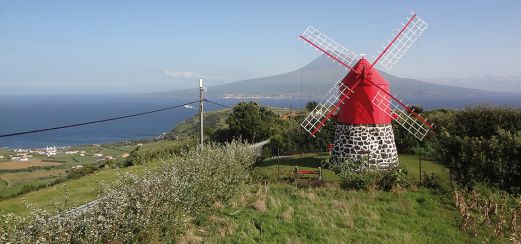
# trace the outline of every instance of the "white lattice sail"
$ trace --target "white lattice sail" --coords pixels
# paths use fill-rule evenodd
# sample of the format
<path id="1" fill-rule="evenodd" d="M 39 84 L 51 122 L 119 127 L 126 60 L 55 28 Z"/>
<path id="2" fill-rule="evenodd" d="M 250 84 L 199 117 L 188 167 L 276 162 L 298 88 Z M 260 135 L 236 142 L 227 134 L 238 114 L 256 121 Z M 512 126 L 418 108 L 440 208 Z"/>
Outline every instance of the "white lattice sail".
<path id="1" fill-rule="evenodd" d="M 402 27 L 393 37 L 393 41 L 389 41 L 390 45 L 386 47 L 384 46 L 385 49 L 379 58 L 375 58 L 375 62 L 377 62 L 385 68 L 389 70 L 395 65 L 406 52 L 416 41 L 425 30 L 429 25 L 415 14 L 411 18 L 407 18 L 406 24 L 401 23 L 405 28 Z"/>
<path id="2" fill-rule="evenodd" d="M 410 133 L 414 136 L 421 141 L 429 131 L 431 127 L 423 118 L 406 107 L 392 97 L 379 90 L 373 99 L 372 98 L 372 103 L 388 115 Z"/>
<path id="3" fill-rule="evenodd" d="M 338 82 L 331 88 L 327 95 L 325 100 L 318 104 L 308 115 L 301 124 L 301 127 L 305 129 L 309 133 L 314 136 L 329 118 L 333 114 L 337 111 L 340 105 L 349 98 L 350 93 L 353 93 L 353 90 L 355 87 L 350 88 L 340 82 Z M 358 84 L 356 82 L 355 86 Z"/>
<path id="4" fill-rule="evenodd" d="M 338 62 L 342 65 L 348 67 L 346 68 L 352 69 L 353 63 L 359 59 L 358 55 L 344 47 L 316 29 L 310 26 L 303 33 L 300 37 L 313 46 Z"/>

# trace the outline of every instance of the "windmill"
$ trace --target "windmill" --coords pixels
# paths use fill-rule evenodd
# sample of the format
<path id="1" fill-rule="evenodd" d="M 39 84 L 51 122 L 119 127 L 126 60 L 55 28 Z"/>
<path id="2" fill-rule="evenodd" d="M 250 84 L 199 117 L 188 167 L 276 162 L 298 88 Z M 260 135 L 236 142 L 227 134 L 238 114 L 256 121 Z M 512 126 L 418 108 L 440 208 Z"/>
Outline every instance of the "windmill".
<path id="1" fill-rule="evenodd" d="M 406 21 L 380 53 L 371 64 L 363 55 L 358 55 L 347 49 L 313 27 L 308 27 L 300 37 L 302 39 L 348 70 L 347 75 L 333 86 L 324 100 L 316 106 L 304 120 L 301 125 L 311 136 L 315 136 L 329 119 L 336 118 L 337 124 L 335 132 L 331 162 L 336 163 L 349 159 L 359 160 L 364 157 L 368 156 L 369 168 L 378 170 L 391 168 L 398 165 L 397 152 L 391 122 L 395 121 L 415 137 L 421 141 L 432 127 L 423 117 L 390 93 L 389 84 L 378 72 L 374 67 L 377 63 L 389 70 L 393 67 L 423 32 L 427 28 L 427 24 L 414 13 Z"/>

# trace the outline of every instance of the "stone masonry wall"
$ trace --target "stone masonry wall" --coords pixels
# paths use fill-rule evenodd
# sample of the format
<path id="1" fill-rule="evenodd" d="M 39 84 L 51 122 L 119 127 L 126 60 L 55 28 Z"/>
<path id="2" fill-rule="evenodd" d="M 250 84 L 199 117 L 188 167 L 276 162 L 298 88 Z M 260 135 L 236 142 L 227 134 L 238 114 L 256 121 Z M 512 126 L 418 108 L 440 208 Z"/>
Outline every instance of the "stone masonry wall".
<path id="1" fill-rule="evenodd" d="M 341 124 L 337 124 L 334 139 L 334 146 L 331 159 L 332 163 L 336 163 L 344 161 L 348 159 L 357 160 L 369 156 L 369 169 L 381 170 L 388 169 L 395 167 L 399 164 L 397 151 L 395 143 L 393 130 L 391 124 L 387 125 L 353 125 Z"/>

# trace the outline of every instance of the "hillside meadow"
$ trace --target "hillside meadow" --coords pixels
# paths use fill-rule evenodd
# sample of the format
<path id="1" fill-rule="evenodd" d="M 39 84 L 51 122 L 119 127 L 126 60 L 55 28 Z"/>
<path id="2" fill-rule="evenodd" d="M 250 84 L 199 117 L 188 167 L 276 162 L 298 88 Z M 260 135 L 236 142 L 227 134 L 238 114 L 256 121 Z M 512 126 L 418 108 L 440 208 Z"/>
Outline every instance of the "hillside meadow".
<path id="1" fill-rule="evenodd" d="M 292 180 L 292 171 L 296 165 L 304 169 L 316 169 L 327 155 L 313 154 L 300 154 L 280 159 L 275 158 L 267 159 L 256 166 L 252 173 L 253 180 L 250 184 L 246 193 L 228 203 L 218 202 L 188 223 L 178 240 L 184 242 L 202 241 L 219 242 L 239 241 L 244 242 L 356 242 L 360 241 L 414 243 L 453 242 L 470 242 L 474 238 L 459 228 L 459 216 L 450 193 L 419 187 L 388 192 L 376 190 L 345 190 L 338 185 L 339 179 L 330 170 L 324 169 L 325 183 L 315 185 L 315 176 L 305 177 L 297 181 Z M 9 212 L 24 216 L 28 215 L 30 209 L 24 206 L 24 201 L 31 203 L 34 207 L 52 209 L 54 205 L 61 205 L 67 199 L 69 206 L 76 206 L 95 199 L 98 195 L 101 183 L 109 183 L 129 172 L 142 174 L 150 167 L 154 168 L 161 164 L 157 161 L 149 164 L 133 166 L 123 169 L 105 170 L 12 199 L 1 201 L 0 208 L 4 212 Z M 448 169 L 433 161 L 422 161 L 422 168 L 425 172 L 439 174 L 445 186 L 449 186 Z M 413 155 L 400 155 L 402 165 L 408 170 L 413 181 L 418 181 L 418 158 Z M 479 240 L 488 240 L 482 235 Z"/>

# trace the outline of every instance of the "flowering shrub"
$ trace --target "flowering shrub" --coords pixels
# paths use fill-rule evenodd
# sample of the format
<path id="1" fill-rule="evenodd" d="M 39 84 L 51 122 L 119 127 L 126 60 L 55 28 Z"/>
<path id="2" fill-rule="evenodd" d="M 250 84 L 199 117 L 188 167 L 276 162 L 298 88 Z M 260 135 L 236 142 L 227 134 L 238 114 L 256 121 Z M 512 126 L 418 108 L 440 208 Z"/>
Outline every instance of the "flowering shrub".
<path id="1" fill-rule="evenodd" d="M 233 142 L 224 146 L 206 145 L 202 151 L 198 148 L 182 153 L 181 156 L 164 159 L 162 165 L 156 168 L 149 168 L 141 175 L 127 173 L 122 175 L 112 185 L 103 185 L 96 204 L 92 208 L 73 216 L 65 211 L 68 206 L 58 206 L 52 211 L 34 209 L 28 204 L 32 211 L 28 217 L 21 217 L 10 214 L 0 216 L 0 242 L 23 243 L 84 243 L 105 242 L 116 243 L 129 242 L 174 241 L 193 219 L 203 216 L 204 212 L 215 202 L 225 203 L 229 200 L 240 195 L 245 191 L 250 175 L 250 169 L 255 159 L 254 150 L 242 144 Z"/>

